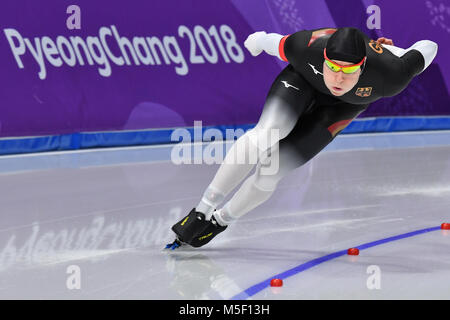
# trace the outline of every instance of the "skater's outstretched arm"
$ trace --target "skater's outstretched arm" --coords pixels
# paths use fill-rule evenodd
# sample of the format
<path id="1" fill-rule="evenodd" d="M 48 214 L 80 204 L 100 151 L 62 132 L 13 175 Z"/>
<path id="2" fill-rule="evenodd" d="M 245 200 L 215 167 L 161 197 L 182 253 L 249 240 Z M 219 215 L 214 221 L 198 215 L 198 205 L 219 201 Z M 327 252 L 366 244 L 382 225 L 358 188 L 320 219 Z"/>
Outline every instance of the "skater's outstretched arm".
<path id="1" fill-rule="evenodd" d="M 402 58 L 405 54 L 410 53 L 415 53 L 411 50 L 417 51 L 422 56 L 423 62 L 423 66 L 421 65 L 419 69 L 419 73 L 423 72 L 431 63 L 434 59 L 437 53 L 438 47 L 437 43 L 429 40 L 422 40 L 415 43 L 410 47 L 406 49 L 400 48 L 393 45 L 385 44 L 382 46 L 387 49 L 391 52 L 398 57 Z M 416 52 L 415 55 L 419 56 Z"/>
<path id="2" fill-rule="evenodd" d="M 275 33 L 267 33 L 264 31 L 259 31 L 249 35 L 244 44 L 245 46 L 253 56 L 257 56 L 264 51 L 268 54 L 287 62 L 288 60 L 285 55 L 284 44 L 288 37 L 291 37 L 290 51 L 295 54 L 301 54 L 301 50 L 305 48 L 313 41 L 317 38 L 325 35 L 334 33 L 337 29 L 335 28 L 322 28 L 320 29 L 299 31 L 291 35 L 283 35 Z"/>
<path id="3" fill-rule="evenodd" d="M 387 44 L 383 44 L 383 48 L 392 53 L 392 58 L 390 58 L 390 76 L 386 78 L 384 89 L 385 96 L 392 96 L 397 94 L 407 87 L 410 81 L 416 76 L 422 73 L 425 69 L 429 67 L 437 54 L 438 46 L 435 42 L 428 40 L 422 40 L 415 43 L 410 47 L 406 49 Z"/>
<path id="4" fill-rule="evenodd" d="M 248 36 L 248 37 L 244 43 L 245 46 L 253 56 L 257 56 L 263 51 L 269 54 L 277 57 L 281 60 L 283 60 L 280 55 L 279 49 L 279 45 L 284 36 L 276 33 L 270 33 L 268 34 L 264 31 L 260 31 L 252 34 Z"/>

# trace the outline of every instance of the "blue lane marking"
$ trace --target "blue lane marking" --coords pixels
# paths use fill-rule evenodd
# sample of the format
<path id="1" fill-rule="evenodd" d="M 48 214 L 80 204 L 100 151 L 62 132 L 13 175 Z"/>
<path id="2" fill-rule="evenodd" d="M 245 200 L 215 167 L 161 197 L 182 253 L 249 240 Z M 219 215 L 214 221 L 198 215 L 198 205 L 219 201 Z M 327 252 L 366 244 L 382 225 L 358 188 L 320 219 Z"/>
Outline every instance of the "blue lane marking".
<path id="1" fill-rule="evenodd" d="M 278 278 L 283 280 L 289 277 L 293 276 L 309 269 L 323 263 L 337 258 L 347 254 L 347 249 L 321 257 L 320 257 L 297 266 L 282 273 L 273 276 L 259 283 L 232 297 L 231 300 L 241 300 L 246 299 L 258 293 L 266 288 L 270 286 L 270 281 L 274 278 Z M 433 231 L 440 230 L 442 226 L 436 226 L 438 227 L 433 227 L 419 230 L 383 239 L 363 244 L 356 247 L 361 251 L 369 248 L 390 242 L 395 241 Z"/>

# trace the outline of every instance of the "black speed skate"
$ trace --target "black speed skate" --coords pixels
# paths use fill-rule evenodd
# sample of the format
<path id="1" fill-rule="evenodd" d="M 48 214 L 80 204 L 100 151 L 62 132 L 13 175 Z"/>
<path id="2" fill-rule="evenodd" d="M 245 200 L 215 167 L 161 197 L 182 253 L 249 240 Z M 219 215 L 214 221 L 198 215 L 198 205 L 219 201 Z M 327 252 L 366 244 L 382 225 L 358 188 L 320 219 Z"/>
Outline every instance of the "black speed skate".
<path id="1" fill-rule="evenodd" d="M 176 249 L 184 244 L 188 244 L 194 247 L 200 247 L 206 244 L 218 234 L 227 228 L 219 225 L 213 217 L 209 220 L 206 220 L 203 213 L 195 211 L 194 207 L 189 214 L 171 227 L 177 236 L 177 239 L 172 243 L 167 245 L 165 249 Z"/>
<path id="2" fill-rule="evenodd" d="M 165 249 L 171 249 L 173 250 L 185 244 L 189 244 L 196 235 L 201 232 L 207 227 L 209 222 L 205 220 L 205 216 L 202 212 L 197 212 L 194 207 L 190 213 L 175 224 L 171 228 L 177 236 L 176 240 L 172 243 L 167 245 Z"/>
<path id="3" fill-rule="evenodd" d="M 227 228 L 227 226 L 223 226 L 219 225 L 213 215 L 207 226 L 203 231 L 193 238 L 189 244 L 194 247 L 200 247 L 205 245 L 209 242 L 216 236 Z"/>

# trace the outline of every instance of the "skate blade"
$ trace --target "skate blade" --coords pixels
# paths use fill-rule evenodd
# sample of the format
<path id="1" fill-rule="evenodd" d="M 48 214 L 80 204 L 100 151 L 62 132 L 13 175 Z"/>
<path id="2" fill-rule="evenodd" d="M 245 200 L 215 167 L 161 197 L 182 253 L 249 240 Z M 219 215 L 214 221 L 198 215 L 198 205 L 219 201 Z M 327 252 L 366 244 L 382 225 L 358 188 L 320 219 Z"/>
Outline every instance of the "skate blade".
<path id="1" fill-rule="evenodd" d="M 174 250 L 175 250 L 183 246 L 183 242 L 179 241 L 181 240 L 176 239 L 175 241 L 166 245 L 165 249 Z"/>

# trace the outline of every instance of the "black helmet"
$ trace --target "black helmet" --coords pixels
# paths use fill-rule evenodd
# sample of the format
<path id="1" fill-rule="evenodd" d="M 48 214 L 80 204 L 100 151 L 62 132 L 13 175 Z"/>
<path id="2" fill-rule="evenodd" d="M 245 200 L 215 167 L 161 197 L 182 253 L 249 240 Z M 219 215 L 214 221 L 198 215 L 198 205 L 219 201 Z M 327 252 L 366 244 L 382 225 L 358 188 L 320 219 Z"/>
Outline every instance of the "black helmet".
<path id="1" fill-rule="evenodd" d="M 327 42 L 326 49 L 326 54 L 329 59 L 350 62 L 357 64 L 366 56 L 366 49 L 365 42 L 363 34 L 359 29 L 350 27 L 343 27 L 345 28 L 340 28 L 334 33 L 330 37 Z"/>

